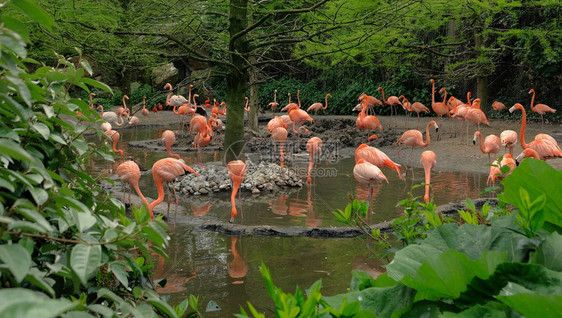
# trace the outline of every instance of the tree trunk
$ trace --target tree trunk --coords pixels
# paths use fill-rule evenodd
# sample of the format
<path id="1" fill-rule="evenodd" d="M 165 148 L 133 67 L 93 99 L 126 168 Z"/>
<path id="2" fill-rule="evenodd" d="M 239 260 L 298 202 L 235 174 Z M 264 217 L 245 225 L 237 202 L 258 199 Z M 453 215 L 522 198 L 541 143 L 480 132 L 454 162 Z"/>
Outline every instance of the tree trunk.
<path id="1" fill-rule="evenodd" d="M 233 66 L 228 69 L 226 93 L 228 104 L 226 119 L 226 127 L 224 143 L 225 155 L 225 164 L 232 160 L 241 159 L 244 148 L 244 96 L 248 83 L 248 76 L 246 70 L 247 45 L 245 36 L 241 36 L 235 39 L 234 36 L 246 28 L 248 24 L 247 17 L 247 12 L 248 0 L 230 0 L 229 27 L 229 34 L 231 38 L 229 45 L 230 57 L 230 61 Z"/>
<path id="2" fill-rule="evenodd" d="M 258 86 L 254 84 L 250 84 L 250 99 L 249 101 L 250 111 L 248 114 L 248 125 L 250 129 L 257 132 L 258 130 L 258 111 L 259 105 Z M 253 67 L 250 71 L 249 77 L 250 83 L 255 83 L 257 79 L 257 71 Z M 251 57 L 249 61 L 251 63 L 255 62 L 255 58 Z"/>
<path id="3" fill-rule="evenodd" d="M 486 114 L 488 114 L 489 108 L 487 100 L 488 98 L 488 76 L 483 74 L 488 72 L 483 70 L 486 66 L 480 65 L 477 71 L 479 73 L 477 76 L 477 96 L 481 101 L 480 103 L 482 111 Z M 480 30 L 475 30 L 475 36 L 474 34 L 475 44 L 475 50 L 477 55 L 481 54 L 481 50 L 483 45 L 482 35 Z"/>

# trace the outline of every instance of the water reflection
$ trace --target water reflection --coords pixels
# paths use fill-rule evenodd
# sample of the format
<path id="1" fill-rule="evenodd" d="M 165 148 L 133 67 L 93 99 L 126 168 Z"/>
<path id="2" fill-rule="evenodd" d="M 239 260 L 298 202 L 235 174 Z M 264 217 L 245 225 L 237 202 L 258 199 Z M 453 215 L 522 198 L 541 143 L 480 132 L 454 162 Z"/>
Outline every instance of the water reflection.
<path id="1" fill-rule="evenodd" d="M 241 238 L 233 236 L 231 239 L 231 247 L 230 249 L 232 254 L 232 258 L 227 264 L 227 268 L 228 274 L 231 278 L 235 279 L 231 284 L 242 284 L 245 282 L 241 279 L 245 277 L 248 271 L 248 266 L 246 262 L 242 256 L 238 252 L 236 245 L 237 241 L 240 239 L 240 245 L 241 243 Z"/>

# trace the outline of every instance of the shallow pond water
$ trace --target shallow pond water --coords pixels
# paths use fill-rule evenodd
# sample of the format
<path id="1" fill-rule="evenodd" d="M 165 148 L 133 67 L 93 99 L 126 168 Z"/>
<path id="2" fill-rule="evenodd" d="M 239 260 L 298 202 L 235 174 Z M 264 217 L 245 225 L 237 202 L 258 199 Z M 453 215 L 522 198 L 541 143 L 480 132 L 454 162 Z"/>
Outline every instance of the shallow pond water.
<path id="1" fill-rule="evenodd" d="M 189 222 L 189 218 L 228 220 L 230 216 L 230 191 L 203 196 L 180 195 L 180 204 L 188 213 L 180 214 L 172 225 L 171 241 L 168 251 L 172 263 L 167 263 L 158 258 L 155 279 L 164 278 L 169 282 L 159 292 L 170 295 L 172 304 L 178 303 L 190 294 L 199 295 L 201 311 L 212 310 L 204 315 L 210 317 L 225 317 L 239 312 L 239 306 L 250 300 L 261 312 L 272 307 L 258 268 L 262 261 L 269 267 L 275 283 L 287 292 L 294 292 L 296 284 L 305 289 L 318 279 L 323 281 L 323 294 L 330 295 L 345 292 L 350 282 L 352 269 L 369 270 L 374 273 L 383 270 L 384 261 L 372 259 L 363 238 L 345 239 L 319 239 L 296 237 L 229 237 L 218 233 L 201 230 Z M 334 219 L 331 212 L 339 208 L 343 209 L 351 197 L 367 200 L 369 189 L 356 183 L 352 174 L 354 162 L 351 157 L 334 163 L 320 162 L 318 168 L 321 173 L 314 177 L 312 186 L 288 189 L 280 193 L 263 192 L 255 195 L 243 191 L 236 202 L 239 214 L 235 222 L 241 224 L 316 227 L 343 226 Z M 423 182 L 424 174 L 422 169 L 409 168 L 403 182 L 394 171 L 383 169 L 390 184 L 376 184 L 370 202 L 371 213 L 368 221 L 373 224 L 400 216 L 401 208 L 395 207 L 396 203 L 408 196 L 408 192 L 413 191 L 415 195 L 423 195 L 423 187 L 412 190 L 412 186 Z M 437 205 L 461 201 L 468 197 L 478 197 L 481 190 L 485 187 L 486 175 L 470 173 L 438 172 L 432 172 L 432 194 Z M 167 157 L 166 153 L 127 147 L 128 140 L 157 139 L 165 127 L 144 128 L 119 130 L 121 137 L 120 148 L 125 149 L 126 155 L 135 158 L 145 169 L 149 169 L 156 160 Z M 156 192 L 150 173 L 141 176 L 141 189 L 147 197 L 156 198 Z M 92 171 L 111 175 L 114 165 L 99 162 Z M 217 152 L 203 153 L 203 161 L 220 161 L 222 155 Z M 190 164 L 194 164 L 197 160 L 194 152 L 177 152 Z M 306 164 L 295 161 L 291 167 L 302 174 L 306 174 Z"/>

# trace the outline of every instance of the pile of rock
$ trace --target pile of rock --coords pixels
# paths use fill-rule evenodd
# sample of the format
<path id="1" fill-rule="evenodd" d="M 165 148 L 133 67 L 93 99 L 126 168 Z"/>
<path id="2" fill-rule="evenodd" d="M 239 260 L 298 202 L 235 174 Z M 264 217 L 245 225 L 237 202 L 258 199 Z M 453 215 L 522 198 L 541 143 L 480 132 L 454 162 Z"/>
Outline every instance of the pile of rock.
<path id="1" fill-rule="evenodd" d="M 250 160 L 245 163 L 247 167 L 246 176 L 241 186 L 241 191 L 249 191 L 254 194 L 258 194 L 263 191 L 268 191 L 272 192 L 284 187 L 303 187 L 303 181 L 294 171 L 286 167 L 282 167 L 273 163 L 261 162 L 258 164 L 253 164 Z M 192 174 L 187 174 L 176 179 L 172 186 L 175 190 L 185 194 L 200 195 L 205 195 L 215 192 L 231 190 L 231 182 L 226 171 L 226 167 L 217 165 L 208 165 L 204 167 L 193 166 L 193 169 L 199 173 L 199 178 Z"/>

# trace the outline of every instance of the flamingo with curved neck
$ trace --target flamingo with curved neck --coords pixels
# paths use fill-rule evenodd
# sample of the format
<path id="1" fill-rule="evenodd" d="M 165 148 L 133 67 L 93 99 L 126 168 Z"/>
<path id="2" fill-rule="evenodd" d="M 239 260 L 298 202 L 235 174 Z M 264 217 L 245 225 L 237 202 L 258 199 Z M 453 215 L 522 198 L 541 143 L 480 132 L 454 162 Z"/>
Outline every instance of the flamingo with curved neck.
<path id="1" fill-rule="evenodd" d="M 429 192 L 431 176 L 431 170 L 435 167 L 436 163 L 436 154 L 432 151 L 427 150 L 429 151 L 425 151 L 421 154 L 420 161 L 420 162 L 424 169 L 425 179 L 425 187 L 424 202 L 429 202 Z"/>
<path id="2" fill-rule="evenodd" d="M 137 194 L 143 201 L 147 208 L 149 208 L 149 204 L 146 198 L 141 191 L 139 187 L 139 182 L 141 173 L 139 167 L 134 161 L 128 160 L 119 165 L 116 171 L 119 177 L 122 181 L 127 183 L 131 185 Z"/>
<path id="3" fill-rule="evenodd" d="M 490 162 L 491 158 L 491 153 L 496 154 L 499 152 L 501 145 L 501 139 L 497 136 L 492 134 L 487 136 L 486 137 L 483 143 L 482 138 L 482 134 L 478 131 L 474 132 L 473 144 L 476 144 L 476 138 L 479 138 L 479 147 L 482 153 L 487 154 L 488 154 L 489 160 Z"/>
<path id="4" fill-rule="evenodd" d="M 542 123 L 544 124 L 544 117 L 543 117 L 546 112 L 551 112 L 555 114 L 556 110 L 544 104 L 538 104 L 534 105 L 535 95 L 535 89 L 530 89 L 529 94 L 533 93 L 530 106 L 532 111 L 533 111 L 540 114 L 541 116 Z"/>
<path id="5" fill-rule="evenodd" d="M 228 175 L 231 180 L 232 184 L 231 203 L 232 208 L 231 209 L 231 216 L 230 223 L 233 223 L 235 218 L 238 214 L 235 203 L 235 197 L 239 189 L 241 184 L 245 177 L 246 171 L 246 165 L 243 161 L 239 160 L 233 160 L 228 163 L 227 166 Z"/>
<path id="6" fill-rule="evenodd" d="M 547 134 L 540 134 L 536 135 L 534 140 L 528 144 L 525 141 L 526 116 L 526 112 L 524 108 L 520 103 L 517 103 L 508 110 L 512 113 L 516 110 L 521 110 L 522 114 L 521 131 L 520 129 L 519 139 L 522 149 L 530 148 L 536 151 L 539 155 L 542 160 L 557 158 L 562 157 L 562 151 L 553 137 Z"/>
<path id="7" fill-rule="evenodd" d="M 116 148 L 120 138 L 120 134 L 116 131 L 111 129 L 104 132 L 111 138 L 112 142 L 112 147 L 113 151 L 120 154 L 122 160 L 124 157 L 124 151 Z"/>
<path id="8" fill-rule="evenodd" d="M 426 142 L 423 141 L 423 137 L 421 132 L 417 130 L 409 130 L 403 133 L 401 137 L 398 140 L 398 145 L 404 144 L 408 146 L 412 147 L 412 152 L 414 147 L 427 147 L 430 142 L 430 136 L 429 127 L 433 125 L 438 133 L 438 124 L 434 121 L 430 121 L 426 126 Z"/>
<path id="9" fill-rule="evenodd" d="M 330 93 L 327 93 L 325 97 L 325 102 L 324 107 L 321 102 L 314 103 L 306 110 L 308 111 L 306 112 L 315 111 L 315 116 L 319 110 L 323 110 L 327 109 L 328 103 L 328 97 L 332 97 Z"/>
<path id="10" fill-rule="evenodd" d="M 275 111 L 279 104 L 278 104 L 276 100 L 277 91 L 275 88 L 274 93 L 274 101 L 268 104 L 271 108 L 271 109 L 274 113 Z"/>

